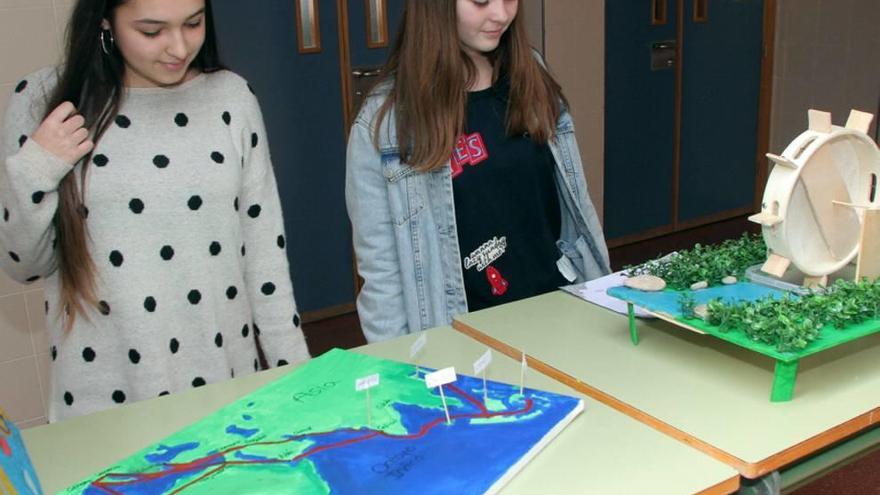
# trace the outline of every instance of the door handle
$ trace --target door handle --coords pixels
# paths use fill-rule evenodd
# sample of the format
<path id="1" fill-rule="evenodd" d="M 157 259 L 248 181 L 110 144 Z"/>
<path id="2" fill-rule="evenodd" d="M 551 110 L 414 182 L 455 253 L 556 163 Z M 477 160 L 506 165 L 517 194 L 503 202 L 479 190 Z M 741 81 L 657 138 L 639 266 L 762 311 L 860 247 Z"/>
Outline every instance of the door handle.
<path id="1" fill-rule="evenodd" d="M 665 40 L 652 43 L 651 48 L 650 66 L 652 71 L 664 70 L 675 67 L 677 51 L 677 42 L 674 40 Z"/>
<path id="2" fill-rule="evenodd" d="M 364 70 L 354 69 L 356 70 L 352 70 L 352 76 L 356 78 L 360 78 L 375 77 L 382 73 L 382 69 L 378 69 Z"/>

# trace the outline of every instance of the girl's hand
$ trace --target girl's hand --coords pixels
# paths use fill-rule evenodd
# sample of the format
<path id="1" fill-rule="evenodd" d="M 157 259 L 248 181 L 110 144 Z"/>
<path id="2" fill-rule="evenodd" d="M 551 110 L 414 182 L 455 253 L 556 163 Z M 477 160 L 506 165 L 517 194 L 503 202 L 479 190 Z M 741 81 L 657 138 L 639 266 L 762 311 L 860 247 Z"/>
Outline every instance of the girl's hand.
<path id="1" fill-rule="evenodd" d="M 75 165 L 79 160 L 93 149 L 94 145 L 89 136 L 89 131 L 84 127 L 85 119 L 77 113 L 73 104 L 69 102 L 63 102 L 47 116 L 31 137 L 37 143 L 47 151 L 71 165 Z"/>

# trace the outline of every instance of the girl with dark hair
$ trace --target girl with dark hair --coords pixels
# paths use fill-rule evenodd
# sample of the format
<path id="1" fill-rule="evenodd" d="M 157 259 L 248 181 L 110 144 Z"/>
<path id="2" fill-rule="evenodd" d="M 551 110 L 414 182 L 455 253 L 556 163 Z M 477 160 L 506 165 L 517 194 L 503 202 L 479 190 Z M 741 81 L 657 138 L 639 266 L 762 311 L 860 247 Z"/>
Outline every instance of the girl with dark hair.
<path id="1" fill-rule="evenodd" d="M 450 322 L 454 315 L 544 293 L 566 284 L 594 278 L 610 272 L 607 250 L 595 210 L 589 198 L 570 114 L 559 86 L 529 46 L 518 0 L 407 0 L 398 38 L 385 69 L 386 78 L 368 96 L 351 130 L 348 149 L 346 195 L 359 271 L 365 282 L 356 302 L 366 338 L 372 342 Z"/>
<path id="2" fill-rule="evenodd" d="M 0 266 L 16 280 L 28 283 L 44 278 L 51 359 L 50 422 L 250 373 L 258 369 L 257 335 L 272 366 L 308 359 L 289 276 L 281 210 L 260 108 L 246 81 L 221 66 L 218 57 L 209 0 L 79 0 L 72 11 L 63 66 L 40 70 L 18 83 L 7 107 L 0 159 Z"/>

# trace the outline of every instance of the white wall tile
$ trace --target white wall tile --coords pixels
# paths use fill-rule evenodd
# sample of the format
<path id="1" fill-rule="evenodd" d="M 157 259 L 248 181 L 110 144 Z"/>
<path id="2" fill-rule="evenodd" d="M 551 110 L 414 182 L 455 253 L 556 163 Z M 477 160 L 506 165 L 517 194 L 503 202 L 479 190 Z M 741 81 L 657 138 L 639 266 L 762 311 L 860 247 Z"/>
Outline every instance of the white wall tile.
<path id="1" fill-rule="evenodd" d="M 45 310 L 45 294 L 43 290 L 34 290 L 24 293 L 29 325 L 29 331 L 33 344 L 34 352 L 38 354 L 48 352 L 49 346 L 47 326 L 47 316 Z"/>
<path id="2" fill-rule="evenodd" d="M 46 416 L 41 395 L 36 360 L 34 356 L 0 364 L 0 377 L 5 377 L 0 382 L 0 404 L 13 422 L 23 421 Z M 14 377 L 14 379 L 6 379 L 6 377 Z"/>
<path id="3" fill-rule="evenodd" d="M 34 9 L 51 7 L 53 4 L 52 0 L 0 0 L 0 10 L 15 9 Z"/>
<path id="4" fill-rule="evenodd" d="M 42 402 L 44 409 L 48 412 L 48 397 L 51 392 L 50 373 L 50 367 L 51 365 L 49 353 L 47 352 L 37 354 L 36 358 L 36 362 Z"/>
<path id="5" fill-rule="evenodd" d="M 54 7 L 50 6 L 36 9 L 18 9 L 4 10 L 0 16 L 0 72 L 0 83 L 15 83 L 25 75 L 39 68 L 57 63 L 59 52 L 56 31 Z"/>
<path id="6" fill-rule="evenodd" d="M 12 279 L 4 272 L 0 269 L 0 297 L 12 294 L 19 294 L 24 292 L 29 289 L 26 285 L 20 284 Z"/>
<path id="7" fill-rule="evenodd" d="M 31 341 L 26 308 L 24 294 L 15 294 L 0 298 L 0 363 L 34 355 L 33 345 Z M 5 381 L 7 375 L 0 375 Z"/>
<path id="8" fill-rule="evenodd" d="M 44 425 L 49 423 L 46 416 L 41 417 L 29 420 L 16 422 L 16 426 L 20 429 L 25 429 L 29 428 Z"/>

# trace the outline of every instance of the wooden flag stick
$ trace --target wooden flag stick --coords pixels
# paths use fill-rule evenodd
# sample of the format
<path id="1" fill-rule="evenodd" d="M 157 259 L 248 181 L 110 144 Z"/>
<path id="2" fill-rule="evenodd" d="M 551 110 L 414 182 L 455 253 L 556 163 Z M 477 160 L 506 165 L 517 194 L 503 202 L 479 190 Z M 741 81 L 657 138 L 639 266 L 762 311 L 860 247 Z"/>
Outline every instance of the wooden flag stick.
<path id="1" fill-rule="evenodd" d="M 440 385 L 439 388 L 440 393 L 442 402 L 443 404 L 447 422 L 447 424 L 451 424 L 451 421 L 443 389 L 443 385 Z"/>

